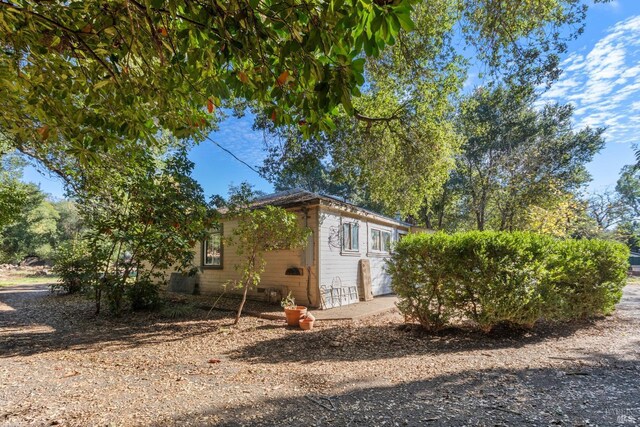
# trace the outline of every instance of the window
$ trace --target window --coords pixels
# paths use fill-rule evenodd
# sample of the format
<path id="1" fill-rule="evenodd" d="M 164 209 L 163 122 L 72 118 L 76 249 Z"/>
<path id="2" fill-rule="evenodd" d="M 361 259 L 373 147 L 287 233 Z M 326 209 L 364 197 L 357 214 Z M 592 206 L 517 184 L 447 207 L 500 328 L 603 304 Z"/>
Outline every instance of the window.
<path id="1" fill-rule="evenodd" d="M 222 226 L 220 225 L 212 230 L 208 238 L 203 242 L 202 263 L 204 267 L 215 268 L 222 268 L 222 256 L 223 252 L 222 241 Z"/>
<path id="2" fill-rule="evenodd" d="M 372 229 L 371 232 L 371 250 L 376 251 L 380 251 L 381 249 L 381 234 L 380 230 Z"/>
<path id="3" fill-rule="evenodd" d="M 349 222 L 347 223 L 343 223 L 342 228 L 342 249 L 348 251 L 359 251 L 359 228 L 358 223 L 354 222 Z"/>
<path id="4" fill-rule="evenodd" d="M 374 251 L 385 252 L 389 252 L 391 247 L 391 233 L 387 231 L 384 231 L 376 229 L 371 229 L 371 250 Z"/>

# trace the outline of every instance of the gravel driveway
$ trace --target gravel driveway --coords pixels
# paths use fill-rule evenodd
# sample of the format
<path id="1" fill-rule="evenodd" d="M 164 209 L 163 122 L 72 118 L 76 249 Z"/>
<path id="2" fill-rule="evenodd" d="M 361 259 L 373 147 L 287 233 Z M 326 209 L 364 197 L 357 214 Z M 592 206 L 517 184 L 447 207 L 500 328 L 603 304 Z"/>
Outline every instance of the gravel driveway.
<path id="1" fill-rule="evenodd" d="M 451 331 L 438 335 L 426 334 L 415 328 L 404 326 L 397 312 L 357 322 L 323 322 L 311 333 L 286 329 L 281 322 L 245 317 L 237 327 L 231 327 L 229 313 L 213 312 L 209 318 L 204 310 L 186 319 L 164 319 L 156 314 L 135 314 L 116 319 L 92 317 L 92 303 L 75 296 L 49 295 L 44 285 L 0 287 L 0 425 L 138 426 L 194 425 L 425 426 L 499 426 L 530 425 L 603 426 L 640 424 L 640 285 L 629 285 L 615 316 L 581 324 L 540 325 L 532 332 L 520 336 L 504 335 L 485 336 L 477 333 Z"/>

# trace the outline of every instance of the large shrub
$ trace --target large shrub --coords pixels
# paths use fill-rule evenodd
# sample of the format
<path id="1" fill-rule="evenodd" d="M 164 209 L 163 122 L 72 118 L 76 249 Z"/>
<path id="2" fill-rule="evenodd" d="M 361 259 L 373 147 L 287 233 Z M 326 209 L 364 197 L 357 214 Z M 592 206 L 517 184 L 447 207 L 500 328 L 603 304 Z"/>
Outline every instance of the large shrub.
<path id="1" fill-rule="evenodd" d="M 399 296 L 398 307 L 409 321 L 416 321 L 428 329 L 437 330 L 450 324 L 452 320 L 472 322 L 483 330 L 489 330 L 496 325 L 505 323 L 516 326 L 531 327 L 538 319 L 575 319 L 610 313 L 620 297 L 626 278 L 628 249 L 619 243 L 597 240 L 559 240 L 533 233 L 477 232 L 449 234 L 442 233 L 409 235 L 397 244 L 388 266 L 394 290 Z"/>
<path id="2" fill-rule="evenodd" d="M 91 250 L 90 262 L 84 270 L 91 279 L 89 285 L 96 303 L 96 314 L 100 312 L 104 300 L 112 313 L 117 314 L 126 308 L 126 303 L 130 302 L 134 310 L 156 307 L 160 303 L 159 286 L 152 284 L 161 281 L 166 270 L 189 272 L 193 271 L 194 248 L 197 243 L 207 236 L 206 229 L 214 221 L 213 214 L 206 203 L 202 189 L 190 176 L 193 166 L 183 148 L 167 157 L 161 156 L 154 152 L 138 151 L 130 152 L 126 159 L 122 159 L 116 174 L 112 170 L 102 169 L 92 170 L 90 177 L 77 183 L 74 192 L 79 212 L 86 229 L 82 236 Z"/>

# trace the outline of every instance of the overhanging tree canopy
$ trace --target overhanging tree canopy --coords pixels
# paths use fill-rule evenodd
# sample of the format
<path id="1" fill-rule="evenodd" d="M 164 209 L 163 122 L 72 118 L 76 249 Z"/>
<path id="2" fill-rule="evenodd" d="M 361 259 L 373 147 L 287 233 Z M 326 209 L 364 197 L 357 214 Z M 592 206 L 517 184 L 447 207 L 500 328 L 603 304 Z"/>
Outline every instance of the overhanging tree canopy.
<path id="1" fill-rule="evenodd" d="M 3 101 L 0 127 L 18 147 L 37 141 L 54 147 L 63 144 L 66 152 L 83 159 L 124 139 L 153 144 L 160 128 L 180 137 L 203 135 L 215 122 L 217 106 L 237 98 L 254 103 L 278 124 L 303 123 L 309 131 L 332 129 L 331 116 L 341 104 L 352 115 L 352 99 L 364 82 L 364 56 L 375 56 L 387 46 L 397 43 L 400 33 L 413 31 L 412 7 L 419 2 L 439 14 L 420 31 L 438 33 L 443 25 L 460 22 L 463 34 L 471 40 L 480 55 L 494 62 L 512 63 L 505 58 L 514 52 L 529 56 L 528 64 L 552 63 L 554 58 L 529 49 L 528 40 L 544 40 L 549 51 L 563 48 L 557 35 L 544 34 L 560 25 L 579 23 L 584 12 L 577 0 L 525 0 L 516 2 L 459 0 L 453 2 L 404 0 L 217 0 L 209 2 L 189 0 L 100 0 L 64 1 L 0 0 L 0 97 Z"/>
<path id="2" fill-rule="evenodd" d="M 0 97 L 6 102 L 0 126 L 23 142 L 34 139 L 52 142 L 58 138 L 72 142 L 77 149 L 91 151 L 120 138 L 153 142 L 158 129 L 168 129 L 177 136 L 191 136 L 208 127 L 217 107 L 225 101 L 237 98 L 255 102 L 269 112 L 275 122 L 289 122 L 305 119 L 311 125 L 323 128 L 326 113 L 350 99 L 362 82 L 362 50 L 375 55 L 402 28 L 411 30 L 410 1 L 303 1 L 241 0 L 203 2 L 178 0 L 54 1 L 2 0 L 0 4 Z M 386 32 L 372 31 L 384 25 Z"/>

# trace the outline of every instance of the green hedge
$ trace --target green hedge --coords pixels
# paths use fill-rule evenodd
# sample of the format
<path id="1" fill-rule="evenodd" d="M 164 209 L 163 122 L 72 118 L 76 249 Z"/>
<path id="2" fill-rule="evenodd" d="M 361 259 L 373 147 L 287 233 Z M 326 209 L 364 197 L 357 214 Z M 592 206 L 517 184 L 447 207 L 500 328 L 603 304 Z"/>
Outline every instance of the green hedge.
<path id="1" fill-rule="evenodd" d="M 584 318 L 610 313 L 620 299 L 626 280 L 629 252 L 626 246 L 615 242 L 599 240 L 560 240 L 538 234 L 519 232 L 468 232 L 452 234 L 439 233 L 409 235 L 397 244 L 388 266 L 394 290 L 399 298 L 398 307 L 409 321 L 416 321 L 429 329 L 438 330 L 454 322 L 469 322 L 486 331 L 499 324 L 509 324 L 522 327 L 531 327 L 539 319 L 563 320 Z"/>

